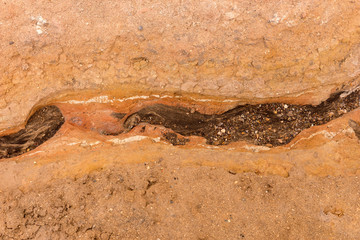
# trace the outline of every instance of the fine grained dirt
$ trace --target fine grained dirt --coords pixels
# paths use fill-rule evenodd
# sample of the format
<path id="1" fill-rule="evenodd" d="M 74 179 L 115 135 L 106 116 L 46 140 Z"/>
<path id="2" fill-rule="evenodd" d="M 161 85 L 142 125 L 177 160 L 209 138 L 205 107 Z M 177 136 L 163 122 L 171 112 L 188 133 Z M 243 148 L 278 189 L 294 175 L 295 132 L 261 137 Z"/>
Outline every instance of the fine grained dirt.
<path id="1" fill-rule="evenodd" d="M 55 180 L 45 185 L 33 186 L 26 190 L 17 190 L 0 195 L 0 239 L 7 239 L 221 239 L 356 239 L 360 233 L 356 227 L 359 219 L 360 180 L 356 177 L 336 177 L 317 178 L 295 175 L 288 178 L 270 176 L 259 176 L 252 173 L 244 174 L 236 174 L 230 171 L 206 167 L 198 168 L 191 167 L 177 168 L 160 158 L 157 162 L 125 166 L 115 166 L 77 178 Z"/>

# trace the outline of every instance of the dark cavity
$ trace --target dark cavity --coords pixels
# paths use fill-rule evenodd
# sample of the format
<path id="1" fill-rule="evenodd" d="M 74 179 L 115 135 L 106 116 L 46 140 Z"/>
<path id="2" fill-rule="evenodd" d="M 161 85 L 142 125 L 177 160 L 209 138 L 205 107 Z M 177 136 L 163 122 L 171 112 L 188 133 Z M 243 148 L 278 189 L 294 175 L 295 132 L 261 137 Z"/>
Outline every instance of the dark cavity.
<path id="1" fill-rule="evenodd" d="M 36 110 L 33 114 L 28 120 L 26 124 L 25 128 L 15 133 L 0 137 L 0 159 L 4 158 L 8 158 L 15 157 L 34 149 L 55 135 L 55 134 L 60 128 L 63 124 L 65 120 L 61 112 L 58 107 L 54 106 L 46 106 Z"/>
<path id="2" fill-rule="evenodd" d="M 334 94 L 327 100 L 316 106 L 310 105 L 296 105 L 280 103 L 275 103 L 252 105 L 249 104 L 238 106 L 221 114 L 208 115 L 200 113 L 189 108 L 169 106 L 161 104 L 157 104 L 146 107 L 128 117 L 124 123 L 124 128 L 128 131 L 140 123 L 148 123 L 154 125 L 161 125 L 172 130 L 176 133 L 185 136 L 197 136 L 204 137 L 209 145 L 224 145 L 241 140 L 247 141 L 256 145 L 263 145 L 271 147 L 283 145 L 288 143 L 303 130 L 315 126 L 324 124 L 343 115 L 359 107 L 359 102 L 360 90 L 350 92 L 339 92 Z M 164 137 L 175 145 L 184 145 L 186 141 L 179 142 L 172 134 Z"/>
<path id="3" fill-rule="evenodd" d="M 164 139 L 174 145 L 185 145 L 189 140 L 185 136 L 199 136 L 206 139 L 207 144 L 214 145 L 223 145 L 242 140 L 258 145 L 265 145 L 270 147 L 283 145 L 288 143 L 303 130 L 315 126 L 324 124 L 343 115 L 359 107 L 360 90 L 348 92 L 339 92 L 333 95 L 327 100 L 316 106 L 310 105 L 296 105 L 280 103 L 274 103 L 253 105 L 249 104 L 238 106 L 221 114 L 206 115 L 188 108 L 155 104 L 144 108 L 126 118 L 123 124 L 125 132 L 130 130 L 141 123 L 146 123 L 154 125 L 160 125 L 172 130 L 162 134 Z M 24 128 L 15 133 L 0 137 L 0 159 L 15 157 L 34 149 L 55 135 L 65 121 L 63 115 L 58 107 L 50 105 L 38 109 L 28 120 Z M 350 119 L 349 124 L 354 130 L 356 135 L 360 140 L 360 124 Z M 126 113 L 112 113 L 113 118 L 121 119 L 125 117 Z"/>

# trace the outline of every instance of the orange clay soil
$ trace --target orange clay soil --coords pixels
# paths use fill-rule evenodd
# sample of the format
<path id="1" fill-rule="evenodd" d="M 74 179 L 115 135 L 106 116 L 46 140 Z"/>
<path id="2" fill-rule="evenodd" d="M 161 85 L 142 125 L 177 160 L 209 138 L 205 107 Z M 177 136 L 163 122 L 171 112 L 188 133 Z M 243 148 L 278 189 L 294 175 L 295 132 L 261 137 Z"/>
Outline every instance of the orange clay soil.
<path id="1" fill-rule="evenodd" d="M 117 132 L 118 120 L 110 116 L 113 112 L 131 114 L 146 106 L 157 103 L 194 108 L 201 113 L 220 113 L 233 107 L 239 102 L 224 102 L 218 99 L 170 96 L 152 94 L 114 95 L 103 93 L 89 92 L 75 96 L 68 94 L 41 102 L 32 112 L 41 106 L 54 104 L 60 108 L 66 120 L 64 124 L 53 137 L 35 149 L 17 157 L 0 161 L 0 236 L 4 239 L 200 239 L 262 239 L 266 238 L 291 239 L 332 239 L 356 239 L 359 235 L 357 224 L 360 220 L 358 212 L 360 161 L 359 140 L 348 123 L 349 119 L 360 121 L 360 110 L 354 110 L 326 124 L 305 129 L 289 143 L 279 147 L 256 146 L 244 141 L 231 143 L 225 146 L 207 145 L 205 139 L 198 137 L 188 137 L 190 141 L 183 146 L 173 146 L 162 135 L 169 130 L 161 126 L 139 125 L 130 131 L 116 136 L 99 134 L 104 130 Z"/>

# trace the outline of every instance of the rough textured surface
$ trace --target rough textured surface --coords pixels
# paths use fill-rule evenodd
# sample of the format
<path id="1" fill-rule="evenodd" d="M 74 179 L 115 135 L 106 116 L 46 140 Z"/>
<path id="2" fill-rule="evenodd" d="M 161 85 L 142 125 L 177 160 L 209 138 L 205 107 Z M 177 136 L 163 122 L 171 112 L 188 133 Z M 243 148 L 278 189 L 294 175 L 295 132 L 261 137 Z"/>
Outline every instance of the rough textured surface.
<path id="1" fill-rule="evenodd" d="M 150 239 L 270 239 L 358 239 L 360 232 L 358 228 L 359 218 L 359 190 L 360 179 L 353 177 L 329 177 L 320 179 L 312 177 L 264 177 L 250 173 L 238 175 L 224 170 L 207 167 L 179 167 L 164 159 L 155 162 L 108 168 L 81 177 L 51 182 L 40 188 L 35 185 L 26 191 L 15 190 L 5 196 L 0 195 L 0 238 L 5 239 Z M 356 186 L 350 195 L 348 185 Z"/>
<path id="2" fill-rule="evenodd" d="M 311 0 L 295 1 L 240 1 L 236 3 L 229 1 L 186 1 L 155 3 L 151 1 L 99 1 L 95 2 L 68 0 L 60 3 L 45 1 L 2 1 L 0 16 L 1 51 L 0 62 L 0 117 L 0 128 L 6 128 L 23 122 L 31 107 L 40 99 L 60 90 L 90 88 L 109 88 L 120 83 L 140 83 L 146 89 L 187 92 L 243 98 L 249 101 L 287 96 L 294 98 L 306 93 L 309 97 L 297 100 L 299 102 L 317 103 L 327 98 L 331 90 L 359 77 L 360 37 L 360 3 L 356 1 L 315 1 Z"/>
<path id="3" fill-rule="evenodd" d="M 162 139 L 158 128 L 148 126 L 146 132 L 141 132 L 142 127 L 134 127 L 133 132 L 123 136 L 106 136 L 66 123 L 53 138 L 33 151 L 13 159 L 0 162 L 0 237 L 7 239 L 153 239 L 256 239 L 268 237 L 282 239 L 357 239 L 359 235 L 359 194 L 360 154 L 359 141 L 352 127 L 348 126 L 349 118 L 359 123 L 360 111 L 356 110 L 325 125 L 311 128 L 303 132 L 288 145 L 271 149 L 241 143 L 218 147 L 208 147 L 197 138 L 198 144 L 179 146 L 173 146 Z"/>
<path id="4" fill-rule="evenodd" d="M 351 0 L 253 1 L 125 1 L 41 1 L 0 1 L 0 135 L 20 129 L 29 115 L 39 106 L 56 102 L 67 120 L 54 137 L 34 150 L 17 157 L 0 161 L 0 239 L 248 239 L 360 239 L 359 190 L 360 161 L 359 134 L 360 110 L 356 109 L 326 124 L 304 130 L 285 146 L 271 148 L 239 142 L 223 146 L 207 146 L 204 139 L 191 136 L 184 146 L 179 138 L 163 134 L 167 130 L 161 127 L 140 125 L 119 137 L 100 133 L 118 133 L 112 113 L 133 113 L 156 102 L 191 107 L 200 112 L 213 114 L 233 108 L 238 104 L 280 102 L 291 104 L 317 104 L 338 89 L 350 89 L 360 83 L 360 2 Z M 173 147 L 168 141 L 182 143 Z"/>

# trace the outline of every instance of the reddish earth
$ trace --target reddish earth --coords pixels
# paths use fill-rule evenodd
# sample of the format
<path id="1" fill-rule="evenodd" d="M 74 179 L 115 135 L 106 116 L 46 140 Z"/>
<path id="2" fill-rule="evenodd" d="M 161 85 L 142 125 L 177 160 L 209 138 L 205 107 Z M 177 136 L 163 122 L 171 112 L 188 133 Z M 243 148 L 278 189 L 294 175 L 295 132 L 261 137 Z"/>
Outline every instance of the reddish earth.
<path id="1" fill-rule="evenodd" d="M 190 136 L 187 144 L 174 146 L 168 141 L 177 141 L 173 135 L 164 136 L 168 129 L 140 124 L 128 132 L 113 136 L 123 129 L 111 112 L 131 114 L 155 103 L 184 106 L 202 113 L 218 114 L 241 104 L 259 104 L 279 102 L 290 105 L 318 104 L 340 89 L 351 90 L 360 84 L 360 1 L 310 0 L 202 1 L 188 0 L 175 2 L 163 1 L 87 1 L 79 0 L 45 1 L 3 0 L 0 4 L 0 135 L 13 133 L 23 128 L 29 116 L 42 106 L 55 104 L 61 108 L 66 121 L 59 131 L 42 145 L 19 156 L 0 160 L 0 239 L 207 239 L 360 239 L 360 206 L 359 202 L 360 150 L 360 109 L 355 109 L 324 124 L 305 129 L 287 144 L 275 147 L 254 145 L 244 140 L 220 146 L 208 145 L 202 137 Z"/>
<path id="2" fill-rule="evenodd" d="M 116 136 L 104 136 L 88 125 L 102 127 L 100 119 L 90 113 L 105 115 L 104 123 L 112 110 L 121 112 L 147 105 L 156 101 L 132 100 L 117 101 L 120 105 L 108 103 L 94 103 L 95 99 L 119 99 L 83 95 L 82 101 L 65 97 L 55 100 L 62 103 L 65 117 L 78 113 L 78 117 L 86 120 L 79 125 L 68 120 L 55 136 L 34 150 L 15 158 L 0 161 L 0 189 L 1 193 L 0 236 L 4 239 L 224 239 L 262 239 L 267 238 L 290 239 L 356 239 L 360 233 L 358 229 L 360 207 L 358 203 L 359 193 L 359 141 L 352 127 L 347 124 L 349 119 L 360 121 L 360 110 L 355 110 L 324 125 L 312 127 L 302 132 L 291 142 L 284 146 L 271 148 L 252 145 L 246 142 L 238 142 L 223 146 L 208 146 L 202 138 L 190 137 L 191 141 L 184 146 L 173 146 L 166 141 L 161 133 L 165 128 L 148 126 L 144 132 L 140 125 L 127 133 Z M 191 106 L 204 105 L 195 101 Z"/>
<path id="3" fill-rule="evenodd" d="M 322 177 L 306 176 L 302 173 L 294 172 L 287 178 L 279 176 L 264 176 L 251 173 L 237 174 L 221 168 L 192 166 L 180 166 L 176 159 L 164 157 L 152 162 L 112 165 L 81 176 L 56 179 L 40 185 L 36 184 L 24 188 L 8 191 L 0 196 L 1 207 L 0 230 L 2 239 L 187 239 L 357 239 L 360 233 L 358 228 L 360 207 L 359 203 L 360 181 L 358 177 Z"/>

